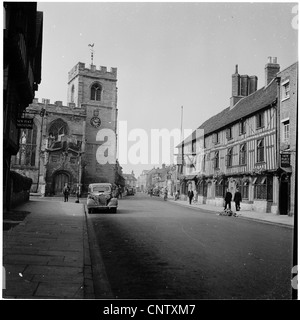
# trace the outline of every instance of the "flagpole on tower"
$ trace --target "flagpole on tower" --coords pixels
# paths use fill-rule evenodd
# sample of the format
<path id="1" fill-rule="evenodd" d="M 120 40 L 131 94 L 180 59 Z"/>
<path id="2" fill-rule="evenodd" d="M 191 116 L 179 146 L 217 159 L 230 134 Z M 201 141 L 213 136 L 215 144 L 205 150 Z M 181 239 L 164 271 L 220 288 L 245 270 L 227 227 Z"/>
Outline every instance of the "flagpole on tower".
<path id="1" fill-rule="evenodd" d="M 90 50 L 91 52 L 91 65 L 93 65 L 93 61 L 94 47 L 94 43 L 92 44 L 87 45 L 92 48 Z"/>

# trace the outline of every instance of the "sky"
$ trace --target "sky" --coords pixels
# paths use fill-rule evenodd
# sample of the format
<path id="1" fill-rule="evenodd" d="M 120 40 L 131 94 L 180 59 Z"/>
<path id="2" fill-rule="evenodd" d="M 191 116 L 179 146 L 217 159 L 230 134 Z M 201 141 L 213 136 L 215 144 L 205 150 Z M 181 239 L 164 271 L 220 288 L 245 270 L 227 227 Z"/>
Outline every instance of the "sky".
<path id="1" fill-rule="evenodd" d="M 118 121 L 127 121 L 128 133 L 136 129 L 144 130 L 148 137 L 148 149 L 151 144 L 151 130 L 165 128 L 170 130 L 182 128 L 194 130 L 206 120 L 229 106 L 231 94 L 231 76 L 235 71 L 235 65 L 238 64 L 240 74 L 256 75 L 258 79 L 258 88 L 264 86 L 264 69 L 268 56 L 277 57 L 281 71 L 298 60 L 298 44 L 297 3 L 261 2 L 218 2 L 214 3 L 206 2 L 38 2 L 38 10 L 44 13 L 43 37 L 42 80 L 35 97 L 50 99 L 51 104 L 60 99 L 66 106 L 67 100 L 67 82 L 68 72 L 79 62 L 84 62 L 88 68 L 92 60 L 89 44 L 94 43 L 94 64 L 98 67 L 105 66 L 109 69 L 115 66 L 118 70 Z M 148 164 L 121 163 L 124 173 L 130 173 L 133 169 L 137 177 L 145 169 L 161 166 L 161 163 L 153 164 L 150 159 Z M 128 149 L 134 145 L 136 141 L 129 141 Z M 181 106 L 183 111 L 181 118 Z"/>

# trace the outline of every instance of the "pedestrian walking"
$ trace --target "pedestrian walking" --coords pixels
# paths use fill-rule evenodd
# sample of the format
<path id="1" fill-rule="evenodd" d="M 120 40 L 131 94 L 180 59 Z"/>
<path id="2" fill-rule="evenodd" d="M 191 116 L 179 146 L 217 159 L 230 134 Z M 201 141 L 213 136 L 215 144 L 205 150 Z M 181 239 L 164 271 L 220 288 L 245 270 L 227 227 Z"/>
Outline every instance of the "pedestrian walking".
<path id="1" fill-rule="evenodd" d="M 225 205 L 224 210 L 228 209 L 227 208 L 227 204 L 228 206 L 228 207 L 231 211 L 231 205 L 232 195 L 229 191 L 229 189 L 227 189 L 227 192 L 226 192 L 224 200 L 225 200 Z"/>
<path id="2" fill-rule="evenodd" d="M 189 204 L 191 205 L 192 204 L 192 200 L 194 196 L 194 194 L 193 190 L 189 190 L 188 192 Z"/>
<path id="3" fill-rule="evenodd" d="M 239 211 L 240 209 L 240 202 L 242 201 L 242 197 L 240 191 L 239 193 L 239 188 L 238 190 L 237 188 L 234 196 L 234 200 L 236 208 L 236 211 Z"/>
<path id="4" fill-rule="evenodd" d="M 66 183 L 63 189 L 64 201 L 64 202 L 68 202 L 68 198 L 70 191 L 70 189 L 67 183 Z"/>

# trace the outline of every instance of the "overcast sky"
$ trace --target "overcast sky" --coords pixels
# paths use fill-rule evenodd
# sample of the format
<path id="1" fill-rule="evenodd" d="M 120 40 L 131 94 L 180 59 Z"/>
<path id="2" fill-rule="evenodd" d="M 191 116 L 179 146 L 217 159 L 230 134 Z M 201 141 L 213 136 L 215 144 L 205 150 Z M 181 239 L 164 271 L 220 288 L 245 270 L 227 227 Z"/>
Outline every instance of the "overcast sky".
<path id="1" fill-rule="evenodd" d="M 139 128 L 146 130 L 150 138 L 150 130 L 166 128 L 170 130 L 180 127 L 181 106 L 183 106 L 183 128 L 194 129 L 210 117 L 228 107 L 231 94 L 231 76 L 235 70 L 235 64 L 239 65 L 239 74 L 258 75 L 258 88 L 264 86 L 264 69 L 268 56 L 277 57 L 282 70 L 298 60 L 298 39 L 296 19 L 296 3 L 252 3 L 166 2 L 162 3 L 156 2 L 88 2 L 38 2 L 38 10 L 44 13 L 42 82 L 36 95 L 38 99 L 47 98 L 52 102 L 60 100 L 67 104 L 67 83 L 68 71 L 79 62 L 83 62 L 89 67 L 91 60 L 88 44 L 94 43 L 94 64 L 98 67 L 103 66 L 118 68 L 118 99 L 119 121 L 128 120 L 128 130 Z M 128 173 L 133 169 L 137 175 L 144 169 L 152 168 L 153 164 L 136 166 L 123 164 L 123 172 Z"/>

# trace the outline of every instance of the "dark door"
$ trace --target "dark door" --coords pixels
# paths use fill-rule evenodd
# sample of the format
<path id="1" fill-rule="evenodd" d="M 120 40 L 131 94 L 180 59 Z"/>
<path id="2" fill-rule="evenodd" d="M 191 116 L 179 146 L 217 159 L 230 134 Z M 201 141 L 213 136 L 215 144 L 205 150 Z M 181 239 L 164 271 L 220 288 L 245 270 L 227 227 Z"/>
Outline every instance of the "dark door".
<path id="1" fill-rule="evenodd" d="M 67 174 L 65 173 L 60 173 L 55 176 L 54 185 L 54 194 L 56 195 L 60 195 L 62 194 L 62 190 L 65 184 L 65 183 L 69 183 L 69 178 Z"/>
<path id="2" fill-rule="evenodd" d="M 290 199 L 289 194 L 289 176 L 284 174 L 281 178 L 279 189 L 279 212 L 284 215 L 288 214 L 289 208 L 289 203 Z"/>
<path id="3" fill-rule="evenodd" d="M 203 184 L 203 204 L 206 204 L 207 195 L 207 191 L 208 185 L 206 181 L 204 181 Z"/>

